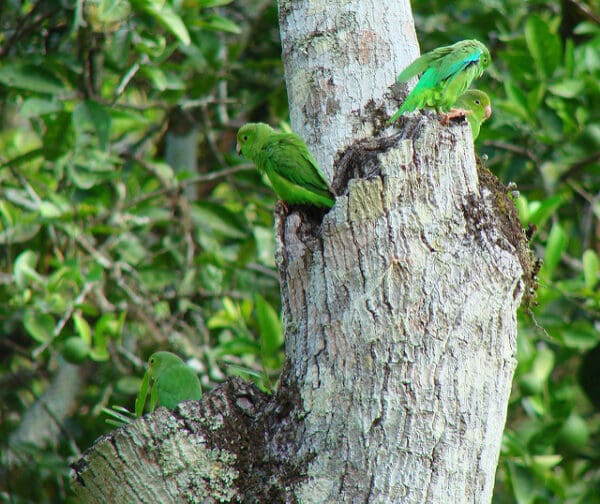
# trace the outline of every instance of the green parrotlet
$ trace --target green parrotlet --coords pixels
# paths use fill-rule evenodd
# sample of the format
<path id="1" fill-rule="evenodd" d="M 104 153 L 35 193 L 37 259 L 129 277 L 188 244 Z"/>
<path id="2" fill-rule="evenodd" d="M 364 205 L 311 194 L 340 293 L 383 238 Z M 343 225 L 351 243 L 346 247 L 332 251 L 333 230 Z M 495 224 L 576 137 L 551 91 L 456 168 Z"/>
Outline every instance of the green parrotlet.
<path id="1" fill-rule="evenodd" d="M 263 123 L 247 123 L 238 130 L 236 151 L 252 161 L 260 172 L 266 173 L 275 192 L 285 203 L 330 208 L 334 205 L 335 198 L 329 189 L 324 174 L 311 154 L 306 145 L 299 136 L 293 133 L 284 133 L 276 131 L 268 125 Z"/>
<path id="2" fill-rule="evenodd" d="M 145 374 L 135 405 L 136 415 L 141 416 L 143 412 L 150 383 L 152 387 L 150 398 L 149 411 L 153 412 L 156 407 L 164 406 L 171 410 L 180 402 L 188 400 L 197 400 L 201 398 L 202 392 L 199 379 L 192 369 L 187 366 L 185 362 L 172 352 L 160 351 L 151 355 L 148 361 L 148 369 Z"/>
<path id="3" fill-rule="evenodd" d="M 461 95 L 456 101 L 454 106 L 459 109 L 463 110 L 467 112 L 466 116 L 471 127 L 473 140 L 475 140 L 479 135 L 481 124 L 491 116 L 492 111 L 490 98 L 485 92 L 475 89 L 470 89 Z"/>
<path id="4" fill-rule="evenodd" d="M 432 108 L 438 112 L 447 112 L 455 103 L 457 99 L 470 85 L 474 79 L 479 77 L 489 65 L 491 61 L 490 53 L 484 44 L 476 40 L 464 40 L 451 45 L 438 48 L 421 56 L 402 71 L 398 77 L 396 82 L 405 82 L 420 73 L 422 74 L 417 84 L 407 97 L 400 109 L 396 112 L 388 122 L 390 124 L 397 120 L 403 113 L 425 108 Z"/>

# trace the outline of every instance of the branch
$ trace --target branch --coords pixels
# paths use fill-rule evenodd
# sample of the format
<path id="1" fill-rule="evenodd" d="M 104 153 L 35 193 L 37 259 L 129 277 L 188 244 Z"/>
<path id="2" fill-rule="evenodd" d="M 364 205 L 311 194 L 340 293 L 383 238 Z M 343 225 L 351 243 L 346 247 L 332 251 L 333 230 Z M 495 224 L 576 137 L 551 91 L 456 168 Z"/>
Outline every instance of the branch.
<path id="1" fill-rule="evenodd" d="M 244 163 L 239 165 L 208 173 L 192 177 L 178 182 L 178 184 L 171 187 L 166 187 L 140 196 L 131 202 L 128 206 L 128 209 L 148 200 L 160 196 L 177 192 L 191 185 L 203 183 L 224 178 L 239 172 L 255 170 L 254 164 Z"/>

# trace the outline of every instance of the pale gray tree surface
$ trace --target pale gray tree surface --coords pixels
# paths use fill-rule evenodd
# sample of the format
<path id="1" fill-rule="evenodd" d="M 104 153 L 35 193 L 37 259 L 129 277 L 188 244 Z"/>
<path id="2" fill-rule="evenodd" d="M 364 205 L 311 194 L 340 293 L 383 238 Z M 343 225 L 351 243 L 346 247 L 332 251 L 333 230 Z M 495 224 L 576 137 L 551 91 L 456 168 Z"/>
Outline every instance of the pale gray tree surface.
<path id="1" fill-rule="evenodd" d="M 237 379 L 223 385 L 196 402 L 185 403 L 172 412 L 162 409 L 100 439 L 76 466 L 76 490 L 85 502 L 350 502 L 457 503 L 490 501 L 513 373 L 516 365 L 516 314 L 529 272 L 525 238 L 503 187 L 482 167 L 477 168 L 469 127 L 465 121 L 444 126 L 434 117 L 418 114 L 402 120 L 396 128 L 380 131 L 395 103 L 389 100 L 396 73 L 418 54 L 408 1 L 331 3 L 315 1 L 280 2 L 280 22 L 292 125 L 310 144 L 338 196 L 334 208 L 325 215 L 304 209 L 278 212 L 276 228 L 287 358 L 278 392 L 271 398 Z"/>

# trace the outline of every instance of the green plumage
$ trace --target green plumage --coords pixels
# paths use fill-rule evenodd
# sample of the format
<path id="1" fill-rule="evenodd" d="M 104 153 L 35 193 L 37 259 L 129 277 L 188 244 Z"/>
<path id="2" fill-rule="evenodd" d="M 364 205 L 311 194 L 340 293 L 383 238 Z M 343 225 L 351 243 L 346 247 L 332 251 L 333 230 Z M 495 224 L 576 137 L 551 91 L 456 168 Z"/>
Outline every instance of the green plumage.
<path id="1" fill-rule="evenodd" d="M 490 117 L 492 112 L 490 99 L 488 95 L 482 91 L 475 89 L 468 90 L 459 97 L 455 103 L 455 107 L 469 112 L 466 116 L 471 127 L 473 140 L 475 140 L 479 135 L 481 124 Z"/>
<path id="2" fill-rule="evenodd" d="M 172 409 L 180 402 L 188 400 L 197 400 L 201 398 L 202 392 L 199 379 L 192 369 L 187 366 L 183 360 L 173 353 L 162 351 L 151 355 L 148 361 L 148 369 L 144 377 L 135 405 L 137 417 L 142 415 L 150 381 L 152 386 L 149 408 L 150 412 L 160 405 Z"/>
<path id="3" fill-rule="evenodd" d="M 336 200 L 329 190 L 324 174 L 311 154 L 306 145 L 299 136 L 293 133 L 281 133 L 276 131 L 268 125 L 263 123 L 249 123 L 240 128 L 237 135 L 237 151 L 256 164 L 257 169 L 267 175 L 276 194 L 286 203 L 293 204 L 313 205 L 319 207 L 331 208 Z"/>
<path id="4" fill-rule="evenodd" d="M 432 108 L 439 112 L 446 112 L 453 106 L 456 100 L 470 85 L 474 79 L 479 77 L 490 64 L 491 59 L 488 49 L 480 42 L 476 40 L 464 40 L 449 46 L 441 47 L 423 55 L 405 68 L 397 78 L 397 82 L 405 82 L 422 72 L 420 79 L 415 87 L 410 93 L 401 107 L 388 122 L 389 124 L 397 120 L 399 116 L 407 112 L 425 108 Z"/>

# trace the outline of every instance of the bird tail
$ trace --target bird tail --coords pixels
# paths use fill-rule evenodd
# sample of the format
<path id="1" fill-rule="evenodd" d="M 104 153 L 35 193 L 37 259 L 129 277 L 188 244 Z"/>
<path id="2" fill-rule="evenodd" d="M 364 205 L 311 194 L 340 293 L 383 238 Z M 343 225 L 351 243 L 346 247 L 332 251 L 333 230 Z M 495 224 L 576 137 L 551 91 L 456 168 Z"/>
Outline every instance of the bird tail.
<path id="1" fill-rule="evenodd" d="M 398 111 L 386 122 L 386 127 L 398 120 L 398 118 L 406 112 L 411 112 L 415 110 L 420 107 L 418 98 L 416 98 L 413 90 L 408 96 Z"/>
<path id="2" fill-rule="evenodd" d="M 401 116 L 403 112 L 402 112 L 400 108 L 386 123 L 386 126 L 388 126 L 392 124 L 397 121 L 400 116 Z"/>

